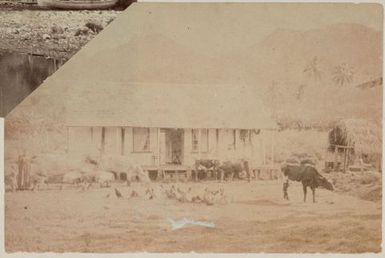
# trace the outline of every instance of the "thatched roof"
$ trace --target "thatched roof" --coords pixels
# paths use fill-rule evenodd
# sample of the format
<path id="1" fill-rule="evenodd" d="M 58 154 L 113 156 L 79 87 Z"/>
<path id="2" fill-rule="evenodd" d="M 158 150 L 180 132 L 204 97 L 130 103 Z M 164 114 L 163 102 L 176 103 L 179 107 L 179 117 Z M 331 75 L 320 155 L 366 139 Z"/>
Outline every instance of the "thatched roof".
<path id="1" fill-rule="evenodd" d="M 365 120 L 359 119 L 345 119 L 338 122 L 335 126 L 329 133 L 329 150 L 334 152 L 335 145 L 346 146 L 350 146 L 354 148 L 354 152 L 358 154 L 376 154 L 382 152 L 382 144 L 381 129 L 375 124 Z"/>
<path id="2" fill-rule="evenodd" d="M 269 111 L 262 103 L 263 95 L 256 85 L 247 85 L 231 72 L 237 64 L 231 64 L 232 69 L 225 69 L 227 63 L 212 65 L 211 59 L 200 53 L 177 44 L 172 40 L 166 40 L 157 33 L 151 33 L 141 36 L 141 25 L 134 19 L 155 19 L 149 14 L 155 6 L 149 5 L 145 8 L 135 4 L 136 12 L 128 9 L 64 65 L 40 87 L 38 91 L 44 91 L 50 88 L 60 88 L 60 98 L 65 101 L 66 126 L 121 126 L 179 128 L 221 128 L 244 129 L 272 129 L 277 127 Z M 184 34 L 175 32 L 175 37 L 182 39 Z"/>
<path id="3" fill-rule="evenodd" d="M 177 128 L 222 128 L 245 129 L 274 129 L 276 125 L 258 97 L 257 93 L 254 88 L 242 85 L 188 84 L 155 83 L 111 82 L 88 83 L 86 77 L 83 81 L 62 81 L 63 85 L 70 85 L 67 91 L 67 116 L 66 122 L 67 126 L 125 126 L 148 127 Z"/>

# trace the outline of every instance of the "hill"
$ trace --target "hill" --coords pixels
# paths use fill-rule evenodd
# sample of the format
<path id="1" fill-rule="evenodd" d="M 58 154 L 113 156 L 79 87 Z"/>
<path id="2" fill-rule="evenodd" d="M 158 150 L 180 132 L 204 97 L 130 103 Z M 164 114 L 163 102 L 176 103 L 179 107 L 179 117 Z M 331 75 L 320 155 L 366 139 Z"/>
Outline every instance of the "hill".
<path id="1" fill-rule="evenodd" d="M 79 74 L 79 80 L 85 77 L 109 81 L 119 80 L 108 71 L 119 71 L 120 76 L 138 82 L 187 83 L 243 84 L 254 85 L 262 97 L 275 113 L 278 122 L 291 121 L 307 121 L 313 124 L 326 123 L 341 118 L 363 118 L 378 122 L 381 117 L 382 95 L 382 87 L 357 91 L 356 85 L 380 78 L 382 74 L 382 33 L 358 24 L 337 24 L 307 31 L 287 30 L 277 30 L 259 42 L 245 48 L 235 48 L 230 52 L 208 56 L 184 44 L 179 44 L 180 38 L 169 38 L 161 34 L 135 35 L 117 47 L 106 49 L 94 56 L 88 57 L 90 63 L 105 59 L 104 65 L 92 70 L 86 70 Z M 344 75 L 352 77 L 342 81 L 336 77 Z M 207 38 L 208 47 L 215 45 L 211 38 Z"/>

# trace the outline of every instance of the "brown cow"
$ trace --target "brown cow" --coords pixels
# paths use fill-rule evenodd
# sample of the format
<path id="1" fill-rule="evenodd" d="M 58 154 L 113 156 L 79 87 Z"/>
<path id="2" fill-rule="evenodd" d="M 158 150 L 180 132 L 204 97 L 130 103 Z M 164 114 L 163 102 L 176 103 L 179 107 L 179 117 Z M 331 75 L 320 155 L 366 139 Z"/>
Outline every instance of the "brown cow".
<path id="1" fill-rule="evenodd" d="M 226 161 L 219 165 L 217 170 L 220 178 L 220 180 L 226 179 L 226 178 L 230 181 L 232 181 L 234 177 L 239 179 L 242 172 L 246 172 L 248 176 L 248 181 L 250 181 L 251 174 L 250 173 L 249 165 L 248 161 L 244 160 L 241 160 L 236 162 Z"/>
<path id="2" fill-rule="evenodd" d="M 195 181 L 197 181 L 201 178 L 207 178 L 209 174 L 216 179 L 217 177 L 217 175 L 218 167 L 220 163 L 218 160 L 212 159 L 199 159 L 201 160 L 196 160 L 195 163 L 194 177 Z"/>

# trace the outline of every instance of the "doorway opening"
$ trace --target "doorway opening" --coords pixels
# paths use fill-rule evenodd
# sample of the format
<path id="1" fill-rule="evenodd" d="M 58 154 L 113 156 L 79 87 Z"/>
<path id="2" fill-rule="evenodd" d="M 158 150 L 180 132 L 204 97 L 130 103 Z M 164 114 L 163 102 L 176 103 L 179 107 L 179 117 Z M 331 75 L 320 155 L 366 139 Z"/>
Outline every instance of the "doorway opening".
<path id="1" fill-rule="evenodd" d="M 182 129 L 161 129 L 161 143 L 161 158 L 162 164 L 168 164 L 181 165 L 183 162 L 183 154 L 184 138 L 184 130 Z"/>

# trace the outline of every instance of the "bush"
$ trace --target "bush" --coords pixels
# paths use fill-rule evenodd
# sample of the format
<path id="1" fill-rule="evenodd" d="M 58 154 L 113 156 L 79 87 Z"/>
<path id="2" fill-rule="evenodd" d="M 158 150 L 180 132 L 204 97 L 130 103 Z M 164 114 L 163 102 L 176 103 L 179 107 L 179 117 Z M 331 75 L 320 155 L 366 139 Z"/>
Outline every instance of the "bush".
<path id="1" fill-rule="evenodd" d="M 92 31 L 97 34 L 98 33 L 103 30 L 103 26 L 99 24 L 92 22 L 87 22 L 85 25 L 86 27 Z"/>
<path id="2" fill-rule="evenodd" d="M 366 174 L 361 178 L 360 179 L 360 183 L 363 184 L 370 184 L 380 181 L 380 179 L 379 177 L 372 173 L 368 173 L 370 174 Z"/>

